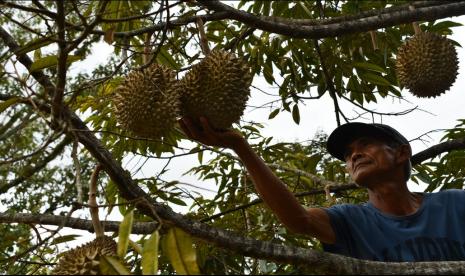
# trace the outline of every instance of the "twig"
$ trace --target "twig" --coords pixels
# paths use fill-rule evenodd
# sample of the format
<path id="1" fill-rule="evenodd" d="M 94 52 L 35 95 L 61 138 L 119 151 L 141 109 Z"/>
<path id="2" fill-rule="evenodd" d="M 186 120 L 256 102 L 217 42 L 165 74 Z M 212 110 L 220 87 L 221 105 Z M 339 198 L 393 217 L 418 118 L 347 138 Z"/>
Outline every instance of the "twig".
<path id="1" fill-rule="evenodd" d="M 99 165 L 98 164 L 95 168 L 90 180 L 89 191 L 89 198 L 88 202 L 90 207 L 90 212 L 92 220 L 92 223 L 95 231 L 96 237 L 100 237 L 104 236 L 104 231 L 101 223 L 99 217 L 99 212 L 96 198 L 97 192 L 97 182 L 99 173 L 101 170 L 101 166 Z"/>
<path id="2" fill-rule="evenodd" d="M 208 44 L 208 40 L 206 35 L 204 26 L 203 21 L 204 20 L 200 17 L 198 17 L 196 22 L 199 34 L 199 40 L 200 46 L 204 55 L 207 56 L 209 53 L 210 55 L 210 49 Z"/>
<path id="3" fill-rule="evenodd" d="M 72 154 L 71 152 L 71 154 L 75 168 L 76 174 L 75 179 L 75 183 L 77 191 L 77 202 L 81 204 L 83 203 L 83 192 L 81 180 L 81 168 L 77 152 L 79 143 L 76 137 L 73 144 Z"/>

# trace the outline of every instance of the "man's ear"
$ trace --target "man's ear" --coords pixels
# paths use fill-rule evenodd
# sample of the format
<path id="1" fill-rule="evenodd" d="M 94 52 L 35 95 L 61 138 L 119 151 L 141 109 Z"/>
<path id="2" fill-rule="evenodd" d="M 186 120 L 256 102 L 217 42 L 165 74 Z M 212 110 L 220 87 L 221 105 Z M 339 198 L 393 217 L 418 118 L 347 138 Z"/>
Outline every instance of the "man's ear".
<path id="1" fill-rule="evenodd" d="M 404 144 L 405 145 L 400 145 L 397 149 L 397 153 L 398 161 L 403 162 L 406 160 L 410 159 L 412 154 L 411 149 L 412 148 L 408 145 Z"/>

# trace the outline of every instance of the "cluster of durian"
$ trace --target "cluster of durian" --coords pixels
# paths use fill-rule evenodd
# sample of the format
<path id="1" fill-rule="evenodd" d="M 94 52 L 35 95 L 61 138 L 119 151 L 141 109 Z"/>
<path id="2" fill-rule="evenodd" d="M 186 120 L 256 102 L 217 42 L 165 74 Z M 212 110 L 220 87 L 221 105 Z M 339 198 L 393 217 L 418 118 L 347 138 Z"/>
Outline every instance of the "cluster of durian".
<path id="1" fill-rule="evenodd" d="M 247 64 L 241 59 L 230 53 L 220 50 L 212 51 L 212 52 L 199 63 L 193 66 L 191 70 L 182 78 L 180 87 L 182 92 L 181 99 L 181 108 L 183 115 L 191 118 L 196 122 L 202 116 L 207 118 L 213 128 L 220 129 L 226 129 L 232 126 L 233 123 L 237 123 L 245 110 L 246 103 L 250 95 L 250 87 L 253 77 Z"/>
<path id="2" fill-rule="evenodd" d="M 202 116 L 206 117 L 214 129 L 226 129 L 231 127 L 233 123 L 238 122 L 244 110 L 250 94 L 250 87 L 253 77 L 248 66 L 244 61 L 233 54 L 220 50 L 216 50 L 207 55 L 202 61 L 192 67 L 180 81 L 176 80 L 174 71 L 161 65 L 155 64 L 143 71 L 132 72 L 115 91 L 114 104 L 117 121 L 126 129 L 139 136 L 150 138 L 159 138 L 169 131 L 174 125 L 178 116 L 186 116 L 199 123 L 198 118 Z"/>
<path id="3" fill-rule="evenodd" d="M 408 89 L 414 95 L 418 97 L 435 97 L 440 95 L 450 88 L 455 81 L 458 71 L 458 64 L 457 53 L 454 46 L 447 38 L 437 34 L 420 32 L 399 47 L 397 55 L 396 66 L 397 76 L 400 84 Z"/>
<path id="4" fill-rule="evenodd" d="M 175 125 L 177 114 L 179 114 L 179 97 L 178 82 L 174 70 L 158 64 L 154 64 L 149 67 L 141 71 L 132 71 L 125 79 L 122 84 L 117 87 L 113 101 L 116 118 L 120 125 L 125 129 L 141 137 L 157 139 L 164 135 Z"/>
<path id="5" fill-rule="evenodd" d="M 100 256 L 117 256 L 117 243 L 111 238 L 107 236 L 101 236 L 88 243 L 66 252 L 61 256 L 56 266 L 52 272 L 55 275 L 101 275 L 99 266 L 100 264 Z"/>

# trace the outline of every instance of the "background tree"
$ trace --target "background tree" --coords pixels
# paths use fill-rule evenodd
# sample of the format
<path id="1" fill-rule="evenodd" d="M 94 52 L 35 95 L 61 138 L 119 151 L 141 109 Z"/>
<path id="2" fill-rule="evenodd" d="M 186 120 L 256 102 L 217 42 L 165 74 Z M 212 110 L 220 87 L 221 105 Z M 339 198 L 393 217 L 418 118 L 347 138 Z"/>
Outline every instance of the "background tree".
<path id="1" fill-rule="evenodd" d="M 300 123 L 299 107 L 310 101 L 319 101 L 326 93 L 332 98 L 337 125 L 351 120 L 340 107 L 341 100 L 352 103 L 359 111 L 374 115 L 384 115 L 367 108 L 368 104 L 404 98 L 407 92 L 399 86 L 395 71 L 395 54 L 403 40 L 415 34 L 411 22 L 418 22 L 422 30 L 448 36 L 458 24 L 446 18 L 465 14 L 465 3 L 458 1 L 245 1 L 238 2 L 200 1 L 35 1 L 1 1 L 0 34 L 0 142 L 0 189 L 3 211 L 0 215 L 0 258 L 2 273 L 49 274 L 58 260 L 59 244 L 77 237 L 63 234 L 63 226 L 94 232 L 92 221 L 73 217 L 75 210 L 96 210 L 87 204 L 89 188 L 97 185 L 100 211 L 109 215 L 116 207 L 125 218 L 121 224 L 117 221 L 104 221 L 105 230 L 119 236 L 120 247 L 130 232 L 141 235 L 131 237 L 129 250 L 119 255 L 132 273 L 143 273 L 145 260 L 152 260 L 149 252 L 158 259 L 158 273 L 251 274 L 354 273 L 463 273 L 463 262 L 403 264 L 362 261 L 323 253 L 317 241 L 289 233 L 261 203 L 241 163 L 227 151 L 186 142 L 180 130 L 163 139 L 141 139 L 120 128 L 112 111 L 111 99 L 114 89 L 128 72 L 159 63 L 174 68 L 180 77 L 204 56 L 200 47 L 198 23 L 203 22 L 209 46 L 234 52 L 246 60 L 255 76 L 278 88 L 275 100 L 260 105 L 270 110 L 269 120 L 282 112 L 289 112 L 294 123 Z M 307 206 L 325 206 L 345 202 L 359 203 L 367 199 L 366 194 L 350 182 L 342 163 L 327 155 L 324 148 L 326 133 L 318 133 L 305 143 L 276 142 L 262 134 L 263 124 L 242 120 L 236 127 L 249 139 L 255 149 Z M 444 132 L 443 142 L 415 155 L 413 180 L 426 183 L 428 192 L 436 189 L 463 188 L 464 120 L 459 117 L 457 126 Z M 216 184 L 215 197 L 209 198 L 177 179 L 166 179 L 167 170 L 173 169 L 171 161 L 189 155 L 197 155 L 199 163 L 193 163 L 189 171 L 201 181 L 212 181 Z M 114 53 L 105 65 L 96 66 L 91 73 L 70 70 L 88 58 L 94 46 L 102 40 L 114 47 Z M 138 173 L 152 160 L 167 161 L 144 178 Z M 160 233 L 162 247 L 148 241 L 156 241 L 152 233 Z M 175 213 L 170 207 L 187 206 L 184 213 Z M 141 161 L 131 168 L 125 166 L 131 158 Z M 91 180 L 91 176 L 97 166 L 103 170 Z M 268 93 L 255 86 L 252 93 Z"/>

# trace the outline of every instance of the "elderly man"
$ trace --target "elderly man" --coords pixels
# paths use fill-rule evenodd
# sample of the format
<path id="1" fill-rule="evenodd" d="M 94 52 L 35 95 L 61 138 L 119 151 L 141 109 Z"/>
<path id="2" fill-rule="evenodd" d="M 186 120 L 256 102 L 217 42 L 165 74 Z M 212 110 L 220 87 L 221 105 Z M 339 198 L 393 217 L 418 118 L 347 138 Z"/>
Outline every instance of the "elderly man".
<path id="1" fill-rule="evenodd" d="M 413 193 L 408 190 L 407 183 L 411 172 L 410 158 L 412 153 L 408 140 L 393 128 L 382 124 L 348 123 L 337 128 L 328 138 L 327 147 L 330 154 L 346 163 L 347 169 L 354 182 L 367 189 L 369 198 L 367 203 L 358 205 L 350 204 L 335 205 L 329 208 L 304 208 L 284 184 L 252 149 L 246 140 L 236 131 L 214 131 L 205 118 L 201 118 L 201 126 L 196 125 L 188 118 L 182 118 L 180 124 L 187 136 L 206 145 L 224 147 L 232 149 L 242 161 L 252 178 L 259 195 L 284 225 L 291 231 L 317 238 L 322 242 L 325 251 L 368 260 L 389 261 L 422 261 L 465 260 L 465 190 L 450 190 L 434 193 Z"/>

